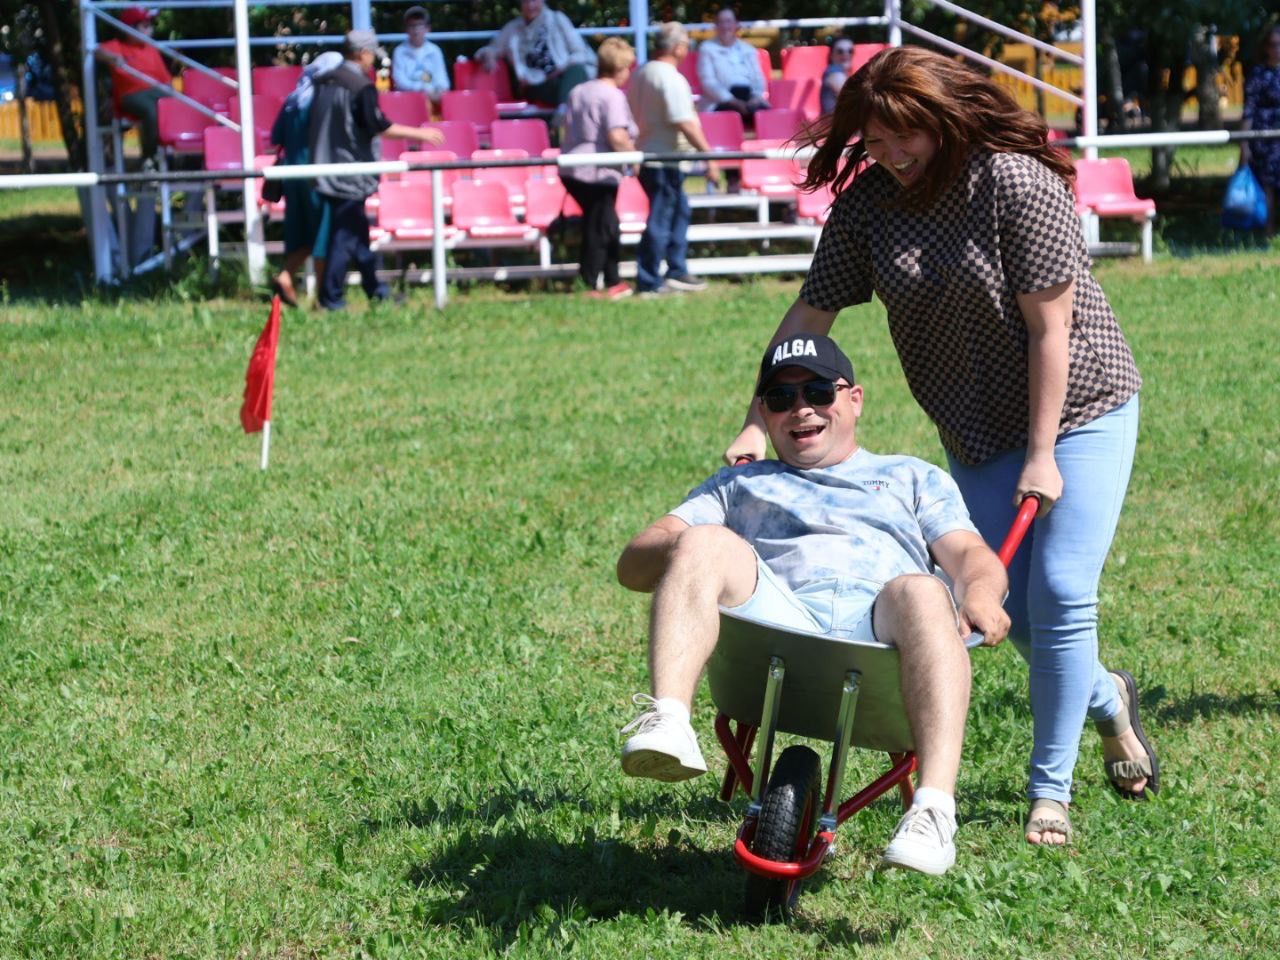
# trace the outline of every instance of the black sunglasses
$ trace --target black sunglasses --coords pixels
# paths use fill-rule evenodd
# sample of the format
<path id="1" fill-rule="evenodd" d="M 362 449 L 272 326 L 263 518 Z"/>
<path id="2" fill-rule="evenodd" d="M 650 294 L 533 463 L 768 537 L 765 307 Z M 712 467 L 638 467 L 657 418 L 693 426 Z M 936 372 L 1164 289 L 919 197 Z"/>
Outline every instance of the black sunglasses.
<path id="1" fill-rule="evenodd" d="M 830 406 L 835 400 L 839 390 L 852 388 L 847 384 L 838 384 L 829 380 L 819 379 L 797 384 L 785 384 L 769 387 L 760 394 L 765 405 L 771 412 L 778 413 L 789 411 L 794 406 L 798 397 L 802 396 L 806 404 L 813 407 L 821 407 Z"/>

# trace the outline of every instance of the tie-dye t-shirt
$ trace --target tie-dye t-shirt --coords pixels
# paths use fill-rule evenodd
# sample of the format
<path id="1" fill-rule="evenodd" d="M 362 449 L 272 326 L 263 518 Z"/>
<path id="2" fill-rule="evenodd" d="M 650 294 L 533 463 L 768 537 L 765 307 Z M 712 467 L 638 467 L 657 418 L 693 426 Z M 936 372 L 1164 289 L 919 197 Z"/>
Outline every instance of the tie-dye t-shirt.
<path id="1" fill-rule="evenodd" d="M 691 525 L 723 524 L 748 542 L 774 575 L 795 592 L 809 592 L 825 580 L 843 603 L 868 604 L 888 581 L 902 574 L 935 572 L 928 546 L 949 532 L 964 530 L 977 534 L 956 484 L 946 472 L 924 461 L 908 456 L 882 456 L 860 449 L 842 463 L 821 469 L 801 470 L 772 459 L 721 470 L 697 488 L 671 514 Z"/>

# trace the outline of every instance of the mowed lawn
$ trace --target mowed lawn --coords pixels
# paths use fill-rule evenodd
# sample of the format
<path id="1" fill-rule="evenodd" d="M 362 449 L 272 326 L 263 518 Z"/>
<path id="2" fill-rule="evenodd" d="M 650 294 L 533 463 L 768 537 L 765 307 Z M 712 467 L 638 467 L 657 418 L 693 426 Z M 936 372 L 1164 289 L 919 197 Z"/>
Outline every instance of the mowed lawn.
<path id="1" fill-rule="evenodd" d="M 1280 256 L 1252 255 L 1099 266 L 1146 380 L 1138 464 L 1101 593 L 1103 659 L 1138 676 L 1146 727 L 1161 752 L 1164 792 L 1153 804 L 1124 804 L 1107 787 L 1093 730 L 1084 733 L 1070 850 L 1028 849 L 1020 837 L 1030 726 L 1023 665 L 1010 646 L 975 653 L 975 690 L 960 786 L 959 864 L 943 879 L 875 870 L 899 809 L 889 796 L 841 827 L 838 852 L 805 891 L 791 925 L 750 926 L 740 913 L 743 878 L 729 851 L 744 805 L 715 799 L 720 761 L 704 691 L 695 719 L 715 775 L 675 787 L 623 778 L 617 765 L 618 728 L 634 715 L 628 696 L 645 688 L 646 600 L 615 585 L 612 566 L 624 541 L 708 474 L 739 424 L 760 349 L 799 282 L 717 283 L 704 296 L 604 305 L 556 293 L 463 292 L 439 315 L 420 291 L 405 306 L 284 317 L 271 470 L 257 470 L 258 443 L 237 425 L 245 362 L 267 312 L 263 302 L 123 301 L 52 307 L 10 302 L 0 323 L 0 836 L 0 956 L 88 958 L 533 957 L 1266 957 L 1280 955 L 1280 812 L 1272 779 L 1280 744 L 1280 658 L 1276 655 L 1280 559 Z M 937 438 L 905 389 L 878 305 L 846 312 L 835 328 L 868 391 L 860 437 L 868 448 L 941 459 Z M 858 754 L 850 778 L 870 780 L 884 758 Z"/>

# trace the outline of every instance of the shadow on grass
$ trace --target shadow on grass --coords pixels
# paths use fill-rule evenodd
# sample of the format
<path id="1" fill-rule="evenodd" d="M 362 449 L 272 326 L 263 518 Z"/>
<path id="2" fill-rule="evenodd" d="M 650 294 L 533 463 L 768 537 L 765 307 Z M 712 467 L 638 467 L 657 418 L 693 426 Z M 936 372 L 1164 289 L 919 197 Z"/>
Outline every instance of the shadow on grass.
<path id="1" fill-rule="evenodd" d="M 1168 191 L 1154 194 L 1158 212 L 1157 229 L 1164 245 L 1172 256 L 1183 258 L 1207 254 L 1225 254 L 1267 251 L 1272 245 L 1261 231 L 1239 231 L 1224 229 L 1221 225 L 1221 205 L 1227 182 L 1227 176 L 1182 176 L 1178 177 Z M 1138 190 L 1143 197 L 1153 195 Z"/>
<path id="2" fill-rule="evenodd" d="M 441 803 L 432 798 L 402 802 L 395 814 L 380 819 L 370 818 L 362 821 L 363 830 L 370 835 L 398 827 L 421 828 L 434 823 L 464 828 L 476 822 L 492 822 L 517 813 L 548 813 L 556 809 L 567 808 L 586 814 L 596 813 L 601 805 L 589 799 L 560 788 L 541 793 L 526 787 L 494 789 L 478 801 L 463 803 L 453 802 Z M 712 789 L 694 799 L 667 791 L 630 799 L 618 805 L 618 816 L 640 823 L 650 817 L 667 817 L 678 811 L 690 818 L 705 823 L 726 823 L 738 820 L 742 815 L 741 807 L 721 802 Z"/>
<path id="3" fill-rule="evenodd" d="M 1214 692 L 1200 693 L 1166 703 L 1161 703 L 1165 695 L 1164 687 L 1153 689 L 1141 697 L 1141 705 L 1147 709 L 1153 709 L 1156 721 L 1165 725 L 1185 724 L 1207 719 L 1265 714 L 1280 714 L 1280 688 L 1269 691 L 1225 695 Z"/>
<path id="4" fill-rule="evenodd" d="M 0 222 L 0 279 L 11 301 L 31 300 L 46 303 L 76 303 L 86 298 L 93 287 L 88 241 L 83 222 L 77 214 L 34 214 Z"/>
<path id="5" fill-rule="evenodd" d="M 727 849 L 704 850 L 685 836 L 673 843 L 655 842 L 640 848 L 615 839 L 588 837 L 579 843 L 565 843 L 525 828 L 490 834 L 465 832 L 439 858 L 413 866 L 405 877 L 428 897 L 427 925 L 452 924 L 468 920 L 487 928 L 495 950 L 505 949 L 530 927 L 548 928 L 548 936 L 568 924 L 615 919 L 629 915 L 649 922 L 666 913 L 693 927 L 751 922 L 742 913 L 744 875 Z M 830 946 L 867 945 L 889 941 L 902 924 L 896 919 L 876 928 L 855 926 L 844 918 L 830 924 L 804 918 L 803 909 L 794 926 L 824 939 Z M 809 882 L 810 889 L 822 887 L 822 872 Z"/>

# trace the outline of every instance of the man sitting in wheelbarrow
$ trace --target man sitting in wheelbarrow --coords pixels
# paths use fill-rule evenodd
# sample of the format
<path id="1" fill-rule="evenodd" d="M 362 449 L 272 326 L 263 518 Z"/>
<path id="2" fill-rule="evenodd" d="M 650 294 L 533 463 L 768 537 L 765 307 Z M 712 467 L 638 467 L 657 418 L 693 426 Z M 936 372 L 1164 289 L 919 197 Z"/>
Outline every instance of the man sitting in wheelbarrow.
<path id="1" fill-rule="evenodd" d="M 865 399 L 847 357 L 829 337 L 807 334 L 771 344 L 762 361 L 756 395 L 777 458 L 722 470 L 694 490 L 682 504 L 641 532 L 625 548 L 617 564 L 619 582 L 630 589 L 653 593 L 649 647 L 652 694 L 635 696 L 646 712 L 623 729 L 622 767 L 629 775 L 676 782 L 703 774 L 707 768 L 689 719 L 698 680 L 717 643 L 721 607 L 743 618 L 850 639 L 892 644 L 898 649 L 904 702 L 919 764 L 914 803 L 901 820 L 882 858 L 886 864 L 940 875 L 954 863 L 955 787 L 970 693 L 970 663 L 964 639 L 977 630 L 989 645 L 1003 640 L 1010 622 L 1001 605 L 1008 585 L 1003 565 L 976 532 L 957 487 L 943 470 L 913 457 L 876 455 L 857 446 L 856 427 Z M 951 590 L 933 574 L 936 565 L 953 581 Z"/>

